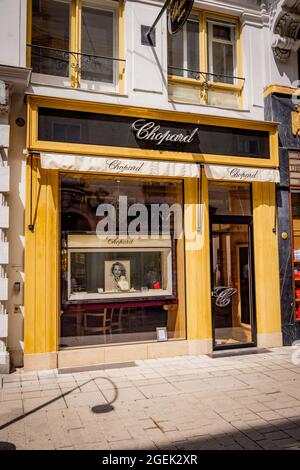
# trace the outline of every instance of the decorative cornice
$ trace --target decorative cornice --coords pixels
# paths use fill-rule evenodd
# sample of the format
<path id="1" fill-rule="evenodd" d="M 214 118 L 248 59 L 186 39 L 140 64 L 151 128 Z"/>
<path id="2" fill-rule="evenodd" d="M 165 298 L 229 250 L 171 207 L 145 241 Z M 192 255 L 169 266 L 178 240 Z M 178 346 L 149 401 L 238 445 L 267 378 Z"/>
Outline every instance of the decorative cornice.
<path id="1" fill-rule="evenodd" d="M 30 81 L 31 72 L 30 68 L 21 67 L 17 67 L 5 65 L 0 64 L 0 80 L 4 81 L 7 84 L 14 88 L 12 89 L 19 92 L 24 92 L 28 86 Z"/>
<path id="2" fill-rule="evenodd" d="M 274 16 L 273 31 L 274 34 L 272 42 L 272 46 L 275 58 L 282 62 L 286 62 L 289 58 L 292 51 L 297 51 L 300 46 L 300 0 L 280 0 L 276 5 L 278 14 Z"/>
<path id="3" fill-rule="evenodd" d="M 291 96 L 295 94 L 299 89 L 295 87 L 290 87 L 278 84 L 274 84 L 267 86 L 264 90 L 264 96 L 265 98 L 271 94 L 282 94 Z"/>

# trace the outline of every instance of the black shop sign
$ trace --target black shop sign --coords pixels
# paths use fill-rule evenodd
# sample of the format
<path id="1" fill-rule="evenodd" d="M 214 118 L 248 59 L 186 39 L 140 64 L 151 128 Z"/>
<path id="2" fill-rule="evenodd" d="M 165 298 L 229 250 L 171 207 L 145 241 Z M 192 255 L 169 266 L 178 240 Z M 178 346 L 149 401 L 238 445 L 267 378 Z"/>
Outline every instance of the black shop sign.
<path id="1" fill-rule="evenodd" d="M 72 143 L 103 146 L 177 152 L 184 153 L 203 154 L 260 158 L 270 158 L 269 135 L 267 131 L 252 130 L 210 125 L 149 119 L 138 117 L 134 117 L 65 110 L 40 107 L 38 113 L 38 139 L 44 141 Z"/>

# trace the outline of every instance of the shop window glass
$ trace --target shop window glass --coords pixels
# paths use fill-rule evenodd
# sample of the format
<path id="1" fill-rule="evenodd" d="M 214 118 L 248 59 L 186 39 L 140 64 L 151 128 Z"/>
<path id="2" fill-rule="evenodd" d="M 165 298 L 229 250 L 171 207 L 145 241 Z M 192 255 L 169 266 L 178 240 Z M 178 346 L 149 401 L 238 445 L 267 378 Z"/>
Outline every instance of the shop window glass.
<path id="1" fill-rule="evenodd" d="M 244 223 L 235 224 L 233 223 L 213 223 L 211 227 L 212 280 L 212 309 L 214 321 L 214 331 L 215 347 L 231 346 L 237 344 L 247 344 L 252 343 L 253 339 L 252 325 L 253 323 L 253 311 L 251 285 L 251 277 L 252 273 L 251 264 L 249 229 L 248 224 Z"/>
<path id="2" fill-rule="evenodd" d="M 233 215 L 250 216 L 252 215 L 251 200 L 251 192 L 249 184 L 241 184 L 239 185 L 235 184 L 209 183 L 209 211 L 211 215 Z"/>
<path id="3" fill-rule="evenodd" d="M 32 25 L 31 66 L 34 72 L 41 74 L 65 77 L 69 77 L 69 62 L 70 58 L 69 54 L 70 32 L 70 1 L 66 0 L 32 0 Z"/>
<path id="4" fill-rule="evenodd" d="M 176 219 L 175 212 L 159 214 L 157 225 L 151 225 L 153 218 L 152 205 L 164 204 L 170 207 L 182 207 L 182 183 L 175 181 L 151 181 L 144 179 L 123 178 L 118 179 L 79 175 L 74 176 L 63 174 L 61 181 L 61 346 L 70 346 L 156 340 L 156 328 L 166 327 L 169 339 L 185 337 L 184 323 L 184 309 L 182 275 L 178 281 L 178 267 L 183 265 L 183 240 L 176 236 Z M 103 203 L 114 209 L 116 216 L 115 233 L 108 232 L 99 238 L 99 221 L 106 228 L 107 212 L 99 212 L 99 208 Z M 130 211 L 134 204 L 138 204 L 146 209 L 146 225 L 137 224 L 137 234 L 129 236 L 126 234 L 128 226 L 137 219 Z M 124 232 L 123 222 L 124 206 L 121 207 L 120 197 L 124 198 L 129 215 L 125 220 L 127 227 Z M 150 237 L 150 226 L 156 226 L 156 237 Z M 170 229 L 166 232 L 162 232 L 165 227 Z"/>

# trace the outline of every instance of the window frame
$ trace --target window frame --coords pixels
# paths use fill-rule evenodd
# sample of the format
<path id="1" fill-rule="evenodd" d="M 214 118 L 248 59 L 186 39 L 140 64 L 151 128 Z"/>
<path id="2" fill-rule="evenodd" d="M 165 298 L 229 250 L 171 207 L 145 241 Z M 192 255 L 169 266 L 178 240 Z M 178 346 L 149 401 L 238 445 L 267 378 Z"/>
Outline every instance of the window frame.
<path id="1" fill-rule="evenodd" d="M 111 2 L 111 6 L 103 2 L 98 3 L 98 2 L 93 5 L 91 0 L 86 0 L 91 2 L 91 5 L 86 7 L 91 7 L 103 11 L 113 12 L 113 57 L 117 58 L 119 54 L 119 26 L 118 22 L 119 12 L 119 5 L 115 2 Z M 84 90 L 101 91 L 112 91 L 116 90 L 118 83 L 118 76 L 119 72 L 117 69 L 117 65 L 113 60 L 113 82 L 111 83 L 82 79 L 80 72 L 79 77 L 80 88 Z M 80 39 L 78 45 L 78 49 L 81 54 L 82 48 L 82 21 L 84 4 L 84 0 L 81 0 L 80 19 Z"/>
<path id="2" fill-rule="evenodd" d="M 46 75 L 33 72 L 32 77 L 32 82 L 38 84 L 63 87 L 68 87 L 90 91 L 101 92 L 116 92 L 122 94 L 125 92 L 125 58 L 124 35 L 124 0 L 119 0 L 119 2 L 101 0 L 94 7 L 105 10 L 114 12 L 114 58 L 118 60 L 114 68 L 114 72 L 113 83 L 109 84 L 104 82 L 81 80 L 80 71 L 76 65 L 76 57 L 78 57 L 80 67 L 81 40 L 81 28 L 83 0 L 70 0 L 70 28 L 69 53 L 70 57 L 69 62 L 69 77 L 61 77 L 53 75 Z M 31 67 L 31 52 L 32 28 L 33 15 L 32 14 L 32 0 L 27 0 L 27 39 L 26 62 L 27 67 Z"/>
<path id="3" fill-rule="evenodd" d="M 207 17 L 206 21 L 207 31 L 207 47 L 208 65 L 207 69 L 208 73 L 213 75 L 215 73 L 213 69 L 213 43 L 226 44 L 231 45 L 233 49 L 233 75 L 230 76 L 233 78 L 233 83 L 232 85 L 236 85 L 237 75 L 237 28 L 236 23 L 221 21 L 214 18 Z M 231 39 L 229 40 L 214 38 L 213 31 L 213 25 L 219 25 L 224 26 L 230 29 L 230 35 Z"/>
<path id="4" fill-rule="evenodd" d="M 191 13 L 189 18 L 188 19 L 185 23 L 182 29 L 183 29 L 183 75 L 174 75 L 175 77 L 188 78 L 189 80 L 188 73 L 188 58 L 187 49 L 188 51 L 187 24 L 188 22 L 192 22 L 198 24 L 198 28 L 199 34 L 200 36 L 200 28 L 199 15 Z M 199 66 L 198 66 L 200 69 L 200 49 L 198 59 Z M 167 41 L 168 46 L 169 45 L 169 41 Z M 199 48 L 200 46 L 200 40 L 199 42 Z M 169 36 L 168 34 L 168 38 L 169 40 Z M 198 71 L 193 71 L 196 72 Z"/>
<path id="5" fill-rule="evenodd" d="M 73 56 L 69 55 L 69 74 L 65 77 L 57 75 L 44 74 L 32 71 L 32 78 L 35 83 L 64 87 L 70 87 L 72 80 L 72 57 Z M 27 44 L 32 44 L 32 29 L 33 21 L 32 0 L 28 0 L 28 16 L 27 39 Z M 69 52 L 72 48 L 72 12 L 73 6 L 72 4 L 74 0 L 63 0 L 59 3 L 64 3 L 69 4 Z M 27 67 L 31 67 L 32 61 L 32 48 L 27 45 L 27 56 L 26 54 Z"/>
<path id="6" fill-rule="evenodd" d="M 199 72 L 203 72 L 205 74 L 209 74 L 208 65 L 208 28 L 207 24 L 208 20 L 235 26 L 235 50 L 236 58 L 235 65 L 236 83 L 231 84 L 209 80 L 206 82 L 210 90 L 218 90 L 230 93 L 237 93 L 238 106 L 232 109 L 241 109 L 243 105 L 243 93 L 244 85 L 242 57 L 241 31 L 239 19 L 236 17 L 219 13 L 197 9 L 193 9 L 191 15 L 198 15 L 199 21 L 199 62 L 200 68 Z M 176 76 L 168 73 L 168 84 L 175 85 L 193 86 L 199 87 L 200 91 L 200 96 L 199 103 L 194 104 L 208 105 L 207 100 L 207 90 L 205 90 L 205 79 L 201 75 L 199 80 L 192 78 Z"/>

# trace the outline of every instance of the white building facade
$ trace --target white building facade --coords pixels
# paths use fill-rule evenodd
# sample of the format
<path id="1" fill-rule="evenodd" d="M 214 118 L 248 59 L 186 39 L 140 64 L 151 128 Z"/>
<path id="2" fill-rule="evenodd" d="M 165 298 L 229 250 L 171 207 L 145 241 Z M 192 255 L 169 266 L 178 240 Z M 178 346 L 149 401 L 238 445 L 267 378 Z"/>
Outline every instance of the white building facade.
<path id="1" fill-rule="evenodd" d="M 7 371 L 9 363 L 29 369 L 72 366 L 185 354 L 210 353 L 215 349 L 248 346 L 269 347 L 282 345 L 279 272 L 278 227 L 274 222 L 275 192 L 279 165 L 277 128 L 270 113 L 266 115 L 266 98 L 278 85 L 290 90 L 298 78 L 298 29 L 282 26 L 287 7 L 293 12 L 287 21 L 299 24 L 296 1 L 223 0 L 196 1 L 183 29 L 173 36 L 168 33 L 166 12 L 156 26 L 151 45 L 146 33 L 164 5 L 161 1 L 69 0 L 0 0 L 1 25 L 0 72 L 1 223 L 0 278 L 0 371 Z M 134 204 L 180 203 L 186 220 L 197 226 L 200 245 L 190 249 L 187 240 L 175 241 L 172 225 L 169 242 L 131 242 L 131 248 L 96 242 L 96 207 L 102 203 L 120 204 L 115 199 L 121 194 Z M 133 133 L 134 126 L 148 125 L 175 137 L 159 147 L 153 133 L 143 142 Z M 243 176 L 231 182 L 219 172 L 225 167 L 236 168 L 244 176 L 249 169 L 259 170 L 263 182 Z M 120 264 L 127 277 L 126 289 L 107 287 L 115 264 Z M 218 293 L 224 286 L 233 290 L 229 307 L 223 308 Z M 191 146 L 180 146 L 178 134 L 190 139 Z M 267 267 L 260 261 L 266 250 L 272 259 Z M 167 333 L 167 341 L 160 342 L 157 327 Z M 267 300 L 271 295 L 275 306 L 269 311 Z M 196 206 L 189 215 L 186 205 Z M 200 216 L 197 212 L 197 204 L 204 208 Z M 218 177 L 209 176 L 218 171 Z"/>

